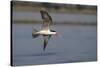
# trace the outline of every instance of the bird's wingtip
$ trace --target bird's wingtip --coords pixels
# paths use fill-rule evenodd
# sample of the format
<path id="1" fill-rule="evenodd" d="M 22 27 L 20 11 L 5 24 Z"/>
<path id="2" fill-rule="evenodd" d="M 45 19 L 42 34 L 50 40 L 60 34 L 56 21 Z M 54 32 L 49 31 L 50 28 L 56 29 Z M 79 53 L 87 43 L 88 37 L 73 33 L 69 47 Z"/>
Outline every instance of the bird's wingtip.
<path id="1" fill-rule="evenodd" d="M 43 7 L 39 10 L 42 11 L 47 11 L 47 9 Z"/>
<path id="2" fill-rule="evenodd" d="M 45 47 L 44 46 L 43 51 L 45 51 Z"/>

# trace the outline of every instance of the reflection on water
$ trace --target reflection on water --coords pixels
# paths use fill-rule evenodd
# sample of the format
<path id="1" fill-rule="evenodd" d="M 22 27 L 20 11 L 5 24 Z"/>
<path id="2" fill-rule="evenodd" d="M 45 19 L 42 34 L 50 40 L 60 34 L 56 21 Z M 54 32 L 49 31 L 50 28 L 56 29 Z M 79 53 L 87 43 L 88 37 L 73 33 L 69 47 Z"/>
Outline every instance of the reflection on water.
<path id="1" fill-rule="evenodd" d="M 61 35 L 57 37 L 56 36 L 52 37 L 49 42 L 45 51 L 43 51 L 43 46 L 42 37 L 40 36 L 39 38 L 33 39 L 32 38 L 32 27 L 37 28 L 39 29 L 41 25 L 23 24 L 13 24 L 13 49 L 12 47 L 13 51 L 13 57 L 14 65 L 30 65 L 43 64 L 60 63 L 78 62 L 89 61 L 96 61 L 97 55 L 96 51 L 97 49 L 97 45 L 96 47 L 97 41 L 96 43 L 97 39 L 97 31 L 96 26 L 90 26 L 74 25 L 55 25 L 55 27 L 54 29 Z"/>
<path id="2" fill-rule="evenodd" d="M 30 54 L 24 55 L 15 55 L 15 56 L 19 57 L 17 56 L 22 57 L 25 56 L 23 57 L 27 56 L 25 57 L 32 56 L 46 56 L 50 55 L 48 56 L 52 55 L 56 55 L 58 53 L 50 52 L 52 53 L 48 52 L 49 53 L 38 53 L 32 54 L 28 55 Z"/>

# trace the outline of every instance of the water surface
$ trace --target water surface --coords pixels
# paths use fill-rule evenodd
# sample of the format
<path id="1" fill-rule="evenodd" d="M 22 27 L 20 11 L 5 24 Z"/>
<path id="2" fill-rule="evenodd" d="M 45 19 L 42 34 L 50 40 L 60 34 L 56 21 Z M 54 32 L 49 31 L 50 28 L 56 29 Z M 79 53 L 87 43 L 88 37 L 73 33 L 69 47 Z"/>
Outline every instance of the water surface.
<path id="1" fill-rule="evenodd" d="M 12 47 L 13 51 L 13 59 L 14 65 L 32 65 L 43 64 L 60 63 L 78 62 L 89 61 L 96 61 L 97 55 L 96 51 L 97 49 L 97 45 L 96 47 L 97 41 L 97 31 L 96 26 L 92 26 L 84 25 L 86 26 L 78 25 L 55 25 L 54 30 L 56 30 L 59 34 L 59 36 L 58 37 L 54 36 L 51 38 L 49 42 L 45 51 L 43 51 L 43 43 L 42 36 L 39 37 L 35 39 L 32 38 L 32 29 L 33 27 L 39 30 L 39 29 L 41 25 L 27 24 L 13 24 L 13 49 Z"/>
<path id="2" fill-rule="evenodd" d="M 70 14 L 72 13 L 53 13 L 49 12 L 50 16 L 52 17 L 53 21 L 58 23 L 65 22 L 78 23 L 76 22 L 85 23 L 96 23 L 97 21 L 97 15 L 95 14 L 86 14 L 74 13 Z M 21 11 L 23 12 L 19 11 L 14 11 L 13 14 L 13 20 L 33 20 L 42 21 L 40 12 L 39 11 L 35 12 L 32 12 L 30 11 L 28 12 L 29 11 L 25 12 Z"/>

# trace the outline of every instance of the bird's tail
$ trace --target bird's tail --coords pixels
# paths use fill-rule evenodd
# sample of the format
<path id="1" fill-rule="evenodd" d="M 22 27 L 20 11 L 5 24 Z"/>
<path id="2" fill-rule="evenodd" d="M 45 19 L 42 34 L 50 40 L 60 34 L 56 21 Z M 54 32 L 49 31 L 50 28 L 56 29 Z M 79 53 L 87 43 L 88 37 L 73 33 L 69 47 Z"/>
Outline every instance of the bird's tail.
<path id="1" fill-rule="evenodd" d="M 36 38 L 40 35 L 36 33 L 39 32 L 35 29 L 33 29 L 32 34 L 33 38 Z"/>

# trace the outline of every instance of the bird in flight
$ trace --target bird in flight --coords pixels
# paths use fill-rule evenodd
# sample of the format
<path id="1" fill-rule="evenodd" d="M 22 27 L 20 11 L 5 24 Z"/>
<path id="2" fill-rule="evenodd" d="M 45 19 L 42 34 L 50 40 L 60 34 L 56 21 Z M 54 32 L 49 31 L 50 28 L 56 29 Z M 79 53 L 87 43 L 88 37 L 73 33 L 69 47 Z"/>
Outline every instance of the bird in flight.
<path id="1" fill-rule="evenodd" d="M 43 50 L 45 50 L 46 47 L 48 43 L 48 41 L 51 37 L 53 35 L 57 35 L 57 32 L 53 30 L 50 29 L 51 25 L 53 25 L 52 19 L 51 16 L 50 16 L 45 8 L 42 8 L 40 11 L 43 22 L 42 27 L 41 25 L 41 30 L 37 31 L 36 29 L 33 29 L 32 34 L 33 38 L 37 38 L 38 36 L 42 35 L 44 40 Z"/>

